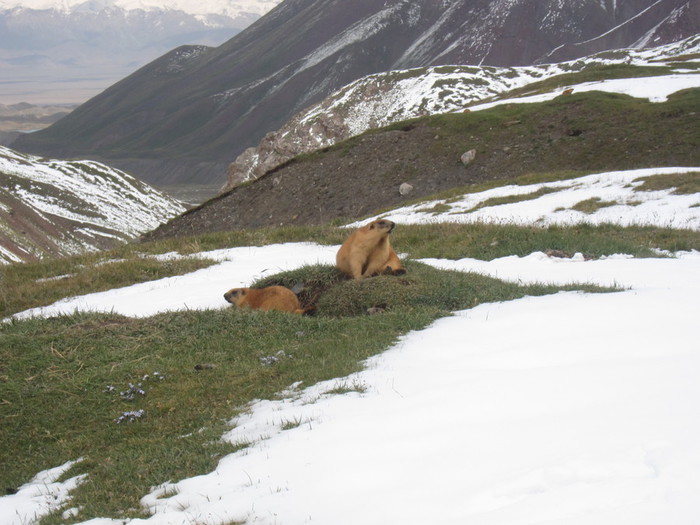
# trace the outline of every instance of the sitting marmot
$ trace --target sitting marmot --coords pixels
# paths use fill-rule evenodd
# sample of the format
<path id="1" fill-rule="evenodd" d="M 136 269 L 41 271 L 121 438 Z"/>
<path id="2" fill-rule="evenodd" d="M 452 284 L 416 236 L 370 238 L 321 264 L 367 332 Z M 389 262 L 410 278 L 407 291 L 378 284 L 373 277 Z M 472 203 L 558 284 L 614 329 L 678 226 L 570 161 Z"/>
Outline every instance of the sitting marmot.
<path id="1" fill-rule="evenodd" d="M 336 255 L 336 265 L 339 270 L 354 279 L 359 279 L 383 273 L 400 274 L 405 273 L 400 261 L 390 245 L 389 235 L 396 225 L 393 221 L 381 219 L 373 221 L 353 232 L 342 245 Z"/>
<path id="2" fill-rule="evenodd" d="M 251 288 L 235 288 L 228 291 L 224 294 L 225 300 L 239 307 L 247 307 L 264 311 L 273 310 L 277 310 L 301 314 L 309 312 L 314 308 L 302 308 L 298 299 L 295 293 L 289 289 L 282 286 L 271 286 L 259 289 Z"/>

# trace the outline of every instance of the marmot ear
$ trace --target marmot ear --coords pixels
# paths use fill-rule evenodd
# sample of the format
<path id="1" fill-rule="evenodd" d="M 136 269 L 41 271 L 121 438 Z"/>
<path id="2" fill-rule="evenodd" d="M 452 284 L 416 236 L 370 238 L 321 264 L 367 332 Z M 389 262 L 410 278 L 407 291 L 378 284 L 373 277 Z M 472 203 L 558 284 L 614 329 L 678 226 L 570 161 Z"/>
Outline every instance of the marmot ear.
<path id="1" fill-rule="evenodd" d="M 370 229 L 374 229 L 375 227 L 375 223 L 371 223 L 370 225 Z"/>

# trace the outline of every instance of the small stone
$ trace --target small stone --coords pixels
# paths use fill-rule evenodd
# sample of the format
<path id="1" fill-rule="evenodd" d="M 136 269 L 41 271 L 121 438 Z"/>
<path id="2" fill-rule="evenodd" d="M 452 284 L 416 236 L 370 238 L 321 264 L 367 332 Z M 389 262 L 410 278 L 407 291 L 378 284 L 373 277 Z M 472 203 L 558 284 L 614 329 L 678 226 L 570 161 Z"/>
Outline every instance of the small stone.
<path id="1" fill-rule="evenodd" d="M 465 167 L 467 166 L 473 162 L 476 156 L 476 149 L 472 149 L 468 151 L 464 153 L 463 153 L 460 159 L 462 163 Z"/>

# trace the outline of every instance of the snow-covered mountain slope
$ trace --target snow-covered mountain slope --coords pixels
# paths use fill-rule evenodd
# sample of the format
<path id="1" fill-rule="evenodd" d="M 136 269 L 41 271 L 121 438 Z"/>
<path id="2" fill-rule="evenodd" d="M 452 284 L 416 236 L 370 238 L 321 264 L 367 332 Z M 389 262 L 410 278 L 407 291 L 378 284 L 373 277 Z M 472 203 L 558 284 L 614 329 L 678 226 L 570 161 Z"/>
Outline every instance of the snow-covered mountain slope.
<path id="1" fill-rule="evenodd" d="M 255 179 L 299 154 L 329 146 L 370 129 L 420 116 L 463 110 L 478 101 L 507 96 L 509 91 L 559 75 L 583 71 L 596 66 L 619 64 L 628 64 L 640 66 L 664 66 L 671 62 L 676 63 L 677 70 L 694 76 L 700 85 L 700 73 L 686 71 L 690 64 L 695 63 L 700 52 L 700 35 L 677 43 L 641 51 L 623 50 L 598 54 L 584 59 L 556 64 L 506 68 L 486 66 L 441 66 L 375 74 L 360 79 L 337 91 L 322 101 L 297 114 L 283 127 L 266 135 L 257 147 L 245 151 L 229 166 L 227 183 L 222 190 L 228 190 L 245 181 Z"/>
<path id="2" fill-rule="evenodd" d="M 93 0 L 85 2 L 70 0 L 57 1 L 45 0 L 0 0 L 0 76 L 5 81 L 0 84 L 0 103 L 10 104 L 22 102 L 41 103 L 78 103 L 83 102 L 150 61 L 178 46 L 188 44 L 215 46 L 229 39 L 271 9 L 281 0 L 209 0 L 198 2 L 183 0 L 160 2 L 153 0 Z"/>
<path id="3" fill-rule="evenodd" d="M 0 264 L 38 259 L 47 256 L 61 256 L 108 248 L 136 237 L 186 210 L 182 204 L 124 173 L 99 163 L 90 161 L 60 161 L 28 156 L 0 146 Z"/>

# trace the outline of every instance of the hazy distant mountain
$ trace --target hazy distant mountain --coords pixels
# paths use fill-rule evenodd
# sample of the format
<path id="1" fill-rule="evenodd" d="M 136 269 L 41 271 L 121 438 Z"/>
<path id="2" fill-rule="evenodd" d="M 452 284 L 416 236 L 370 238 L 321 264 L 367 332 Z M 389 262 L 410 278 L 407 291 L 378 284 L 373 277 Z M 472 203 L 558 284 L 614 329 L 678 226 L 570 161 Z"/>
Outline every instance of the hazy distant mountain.
<path id="1" fill-rule="evenodd" d="M 526 65 L 546 61 L 556 54 L 558 62 L 611 48 L 656 46 L 700 33 L 698 0 L 486 0 L 286 0 L 244 31 L 216 49 L 195 46 L 177 49 L 157 59 L 89 101 L 50 128 L 19 139 L 12 147 L 54 156 L 84 155 L 104 160 L 150 182 L 161 184 L 181 182 L 225 182 L 226 166 L 247 147 L 256 145 L 267 132 L 280 128 L 294 114 L 362 76 L 391 70 L 447 64 L 474 64 L 504 66 Z"/>
<path id="2" fill-rule="evenodd" d="M 55 106 L 45 105 L 38 106 L 25 103 L 19 103 L 10 105 L 0 104 L 0 132 L 17 131 L 32 131 L 46 127 L 68 114 L 75 107 L 68 105 L 59 105 Z"/>
<path id="3" fill-rule="evenodd" d="M 21 0 L 0 0 L 0 103 L 10 104 L 21 102 L 56 103 L 83 102 L 155 58 L 182 44 L 219 45 L 252 23 L 281 0 L 208 0 L 201 2 L 182 0 Z"/>

